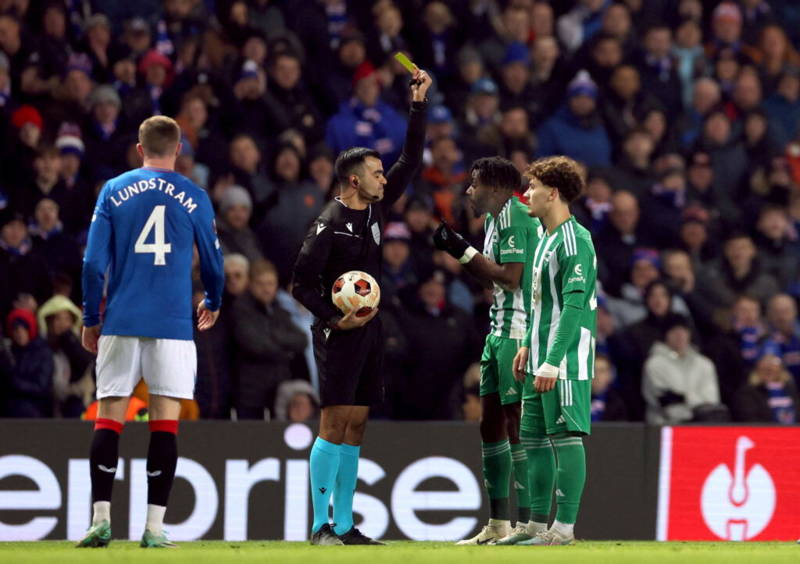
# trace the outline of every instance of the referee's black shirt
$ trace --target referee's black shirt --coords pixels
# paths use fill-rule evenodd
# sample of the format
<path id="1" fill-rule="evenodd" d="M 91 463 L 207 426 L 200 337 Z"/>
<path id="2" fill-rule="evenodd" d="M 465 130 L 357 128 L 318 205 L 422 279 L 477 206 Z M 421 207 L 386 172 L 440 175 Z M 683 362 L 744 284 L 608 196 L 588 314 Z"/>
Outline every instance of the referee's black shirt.
<path id="1" fill-rule="evenodd" d="M 412 102 L 407 132 L 402 154 L 386 175 L 383 201 L 369 205 L 365 210 L 350 209 L 337 199 L 330 201 L 309 229 L 295 265 L 293 296 L 325 324 L 343 315 L 331 302 L 331 288 L 336 279 L 345 272 L 356 270 L 367 272 L 380 282 L 382 258 L 381 242 L 386 214 L 403 192 L 421 164 L 425 138 L 427 102 Z"/>

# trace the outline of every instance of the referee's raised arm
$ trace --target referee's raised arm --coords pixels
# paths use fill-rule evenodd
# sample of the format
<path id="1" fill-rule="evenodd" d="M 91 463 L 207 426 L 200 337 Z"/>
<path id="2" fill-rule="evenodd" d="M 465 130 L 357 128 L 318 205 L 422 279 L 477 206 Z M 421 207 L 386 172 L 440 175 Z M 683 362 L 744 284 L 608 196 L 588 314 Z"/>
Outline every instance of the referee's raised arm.
<path id="1" fill-rule="evenodd" d="M 425 141 L 427 105 L 426 94 L 433 81 L 425 71 L 416 69 L 410 88 L 412 93 L 412 100 L 408 126 L 402 152 L 398 160 L 390 169 L 386 175 L 387 182 L 381 205 L 386 209 L 390 208 L 402 194 L 421 164 Z"/>

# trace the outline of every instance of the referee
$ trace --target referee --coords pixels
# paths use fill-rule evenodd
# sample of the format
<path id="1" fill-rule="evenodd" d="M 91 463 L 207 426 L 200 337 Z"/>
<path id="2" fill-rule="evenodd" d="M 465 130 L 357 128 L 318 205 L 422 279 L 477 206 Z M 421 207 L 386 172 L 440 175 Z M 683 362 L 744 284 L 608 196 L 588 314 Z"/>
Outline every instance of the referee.
<path id="1" fill-rule="evenodd" d="M 319 435 L 313 446 L 310 457 L 310 472 L 314 518 L 311 543 L 319 545 L 362 544 L 383 544 L 362 534 L 353 524 L 352 505 L 356 486 L 359 453 L 370 405 L 381 401 L 383 396 L 383 341 L 381 321 L 376 309 L 370 315 L 359 318 L 352 312 L 343 317 L 330 299 L 332 285 L 339 276 L 350 270 L 365 271 L 379 281 L 382 258 L 381 237 L 386 214 L 405 189 L 421 163 L 425 139 L 427 92 L 432 80 L 426 72 L 416 69 L 411 84 L 412 103 L 405 143 L 400 158 L 385 175 L 379 153 L 368 148 L 356 147 L 341 152 L 335 161 L 335 174 L 341 189 L 340 195 L 328 204 L 309 230 L 295 265 L 293 295 L 316 316 L 312 328 L 315 357 L 318 366 L 322 409 Z M 329 524 L 328 507 L 333 493 L 334 523 Z M 370 127 L 371 123 L 365 122 L 359 126 Z"/>

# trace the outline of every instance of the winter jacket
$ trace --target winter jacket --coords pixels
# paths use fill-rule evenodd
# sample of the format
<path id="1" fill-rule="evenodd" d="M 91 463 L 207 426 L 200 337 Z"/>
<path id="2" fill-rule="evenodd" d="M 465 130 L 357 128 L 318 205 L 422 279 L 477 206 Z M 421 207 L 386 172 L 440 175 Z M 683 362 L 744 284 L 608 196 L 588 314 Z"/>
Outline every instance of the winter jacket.
<path id="1" fill-rule="evenodd" d="M 53 356 L 46 342 L 38 337 L 33 339 L 24 348 L 13 344 L 10 351 L 11 355 L 6 380 L 2 387 L 5 388 L 6 406 L 3 412 L 6 417 L 33 418 L 53 417 L 53 373 L 54 369 Z"/>
<path id="2" fill-rule="evenodd" d="M 384 166 L 388 168 L 398 160 L 403 145 L 407 126 L 406 121 L 399 112 L 379 99 L 373 108 L 367 108 L 355 98 L 341 105 L 338 113 L 331 117 L 327 125 L 326 142 L 334 154 L 346 149 L 357 146 L 375 149 L 380 153 Z"/>
<path id="3" fill-rule="evenodd" d="M 693 417 L 693 408 L 703 404 L 718 404 L 720 400 L 716 369 L 710 360 L 691 347 L 684 355 L 679 355 L 661 341 L 654 345 L 644 366 L 642 388 L 642 393 L 647 405 L 646 421 L 652 424 L 672 424 L 690 421 Z"/>
<path id="4" fill-rule="evenodd" d="M 581 162 L 588 166 L 609 166 L 611 161 L 611 143 L 601 120 L 596 115 L 587 119 L 582 119 L 572 113 L 565 104 L 552 117 L 545 121 L 537 131 L 539 143 L 536 156 L 541 157 L 563 154 Z"/>
<path id="5" fill-rule="evenodd" d="M 764 384 L 758 385 L 746 385 L 739 390 L 734 397 L 733 410 L 737 421 L 746 422 L 776 423 L 772 409 L 769 404 L 769 392 Z M 796 412 L 800 407 L 800 397 L 793 381 L 789 379 L 786 383 L 784 391 L 790 399 Z"/>
<path id="6" fill-rule="evenodd" d="M 233 332 L 236 349 L 236 366 L 238 370 L 238 381 L 235 392 L 235 403 L 237 407 L 254 408 L 268 407 L 272 409 L 277 386 L 283 381 L 291 378 L 289 366 L 294 356 L 302 354 L 307 344 L 306 335 L 293 324 L 288 313 L 275 302 L 268 306 L 263 305 L 248 292 L 237 298 L 232 311 Z"/>

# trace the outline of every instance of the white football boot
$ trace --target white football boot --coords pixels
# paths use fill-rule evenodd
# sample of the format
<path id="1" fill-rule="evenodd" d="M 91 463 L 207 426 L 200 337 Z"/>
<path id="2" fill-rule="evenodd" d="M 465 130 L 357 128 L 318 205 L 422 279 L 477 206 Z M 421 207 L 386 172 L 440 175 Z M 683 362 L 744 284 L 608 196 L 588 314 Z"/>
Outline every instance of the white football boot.
<path id="1" fill-rule="evenodd" d="M 488 524 L 482 528 L 480 532 L 475 536 L 469 539 L 462 540 L 456 543 L 458 545 L 480 545 L 493 544 L 497 541 L 509 535 L 511 531 L 510 522 L 506 520 L 500 520 L 490 519 Z"/>

